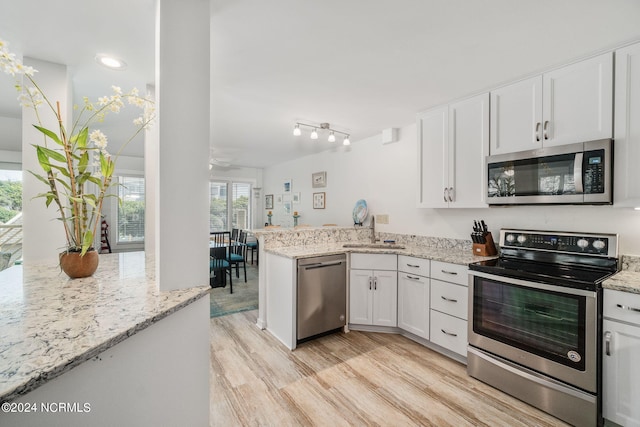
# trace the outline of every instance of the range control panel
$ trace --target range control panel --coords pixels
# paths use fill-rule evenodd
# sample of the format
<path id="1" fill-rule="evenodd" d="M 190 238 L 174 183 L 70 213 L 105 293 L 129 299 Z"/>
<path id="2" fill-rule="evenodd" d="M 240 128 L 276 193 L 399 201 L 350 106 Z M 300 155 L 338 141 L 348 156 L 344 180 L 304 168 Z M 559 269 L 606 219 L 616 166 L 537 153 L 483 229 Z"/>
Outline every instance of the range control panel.
<path id="1" fill-rule="evenodd" d="M 615 234 L 599 234 L 577 233 L 550 232 L 526 230 L 502 229 L 500 233 L 500 246 L 504 247 L 551 251 L 563 253 L 588 254 L 600 256 L 613 257 L 617 257 L 618 245 L 618 236 Z"/>

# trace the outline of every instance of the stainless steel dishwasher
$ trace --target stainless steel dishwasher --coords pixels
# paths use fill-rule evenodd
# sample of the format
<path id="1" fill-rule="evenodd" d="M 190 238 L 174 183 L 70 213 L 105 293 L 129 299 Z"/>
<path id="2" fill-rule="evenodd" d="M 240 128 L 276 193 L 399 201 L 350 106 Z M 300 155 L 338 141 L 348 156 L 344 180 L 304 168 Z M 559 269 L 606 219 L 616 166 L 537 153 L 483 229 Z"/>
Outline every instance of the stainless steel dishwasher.
<path id="1" fill-rule="evenodd" d="M 346 322 L 346 254 L 341 254 L 299 259 L 297 265 L 297 341 L 343 327 Z"/>

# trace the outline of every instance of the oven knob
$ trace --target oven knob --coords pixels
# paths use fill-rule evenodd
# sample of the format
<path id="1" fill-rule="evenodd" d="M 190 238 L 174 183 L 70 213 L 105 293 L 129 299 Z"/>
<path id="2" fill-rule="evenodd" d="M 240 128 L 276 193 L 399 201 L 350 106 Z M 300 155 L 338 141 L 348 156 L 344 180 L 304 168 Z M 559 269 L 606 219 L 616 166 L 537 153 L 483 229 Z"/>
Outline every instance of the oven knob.
<path id="1" fill-rule="evenodd" d="M 606 246 L 604 241 L 602 240 L 597 240 L 592 243 L 592 244 L 595 249 L 600 250 L 604 249 L 605 247 Z"/>
<path id="2" fill-rule="evenodd" d="M 589 244 L 588 240 L 584 239 L 579 239 L 577 242 L 577 246 L 583 249 L 587 248 L 589 245 Z"/>
<path id="3" fill-rule="evenodd" d="M 527 239 L 526 235 L 520 235 L 517 237 L 517 241 L 522 244 L 523 244 Z"/>
<path id="4" fill-rule="evenodd" d="M 508 234 L 506 237 L 506 241 L 510 243 L 511 243 L 515 240 L 515 236 L 512 234 Z"/>

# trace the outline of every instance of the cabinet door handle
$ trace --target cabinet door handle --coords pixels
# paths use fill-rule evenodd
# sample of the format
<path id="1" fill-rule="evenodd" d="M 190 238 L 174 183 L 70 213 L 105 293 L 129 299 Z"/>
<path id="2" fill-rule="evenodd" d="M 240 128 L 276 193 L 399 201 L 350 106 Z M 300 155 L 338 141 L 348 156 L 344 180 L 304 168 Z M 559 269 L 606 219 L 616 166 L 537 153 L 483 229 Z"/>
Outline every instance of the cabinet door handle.
<path id="1" fill-rule="evenodd" d="M 421 267 L 419 265 L 407 264 L 406 264 L 408 267 L 417 268 Z"/>
<path id="2" fill-rule="evenodd" d="M 443 197 L 445 204 L 448 200 L 447 199 L 447 194 L 448 190 L 445 186 L 444 190 Z"/>
<path id="3" fill-rule="evenodd" d="M 420 278 L 419 277 L 415 277 L 407 274 L 406 276 L 408 279 L 415 280 L 420 280 Z"/>
<path id="4" fill-rule="evenodd" d="M 445 334 L 450 336 L 457 337 L 457 334 L 449 332 L 445 331 L 447 330 L 441 329 L 441 332 Z"/>
<path id="5" fill-rule="evenodd" d="M 374 277 L 373 284 L 374 282 L 374 290 L 377 290 L 377 277 Z"/>
<path id="6" fill-rule="evenodd" d="M 449 302 L 457 303 L 458 301 L 459 300 L 453 299 L 451 299 L 444 296 L 441 296 L 441 300 L 442 299 Z"/>
<path id="7" fill-rule="evenodd" d="M 449 187 L 448 191 L 447 192 L 448 196 L 448 200 L 449 202 L 453 202 L 454 201 L 452 196 L 453 192 L 453 187 Z"/>
<path id="8" fill-rule="evenodd" d="M 535 138 L 538 143 L 540 140 L 540 128 L 541 124 L 540 122 L 536 122 L 534 132 Z"/>
<path id="9" fill-rule="evenodd" d="M 452 275 L 457 275 L 458 273 L 453 271 L 441 270 L 442 273 Z"/>
<path id="10" fill-rule="evenodd" d="M 372 288 L 372 277 L 369 277 L 369 290 L 373 289 Z"/>
<path id="11" fill-rule="evenodd" d="M 544 128 L 543 126 L 544 134 L 544 139 L 547 140 L 549 139 L 548 130 L 549 125 L 549 121 L 548 120 L 544 122 Z"/>
<path id="12" fill-rule="evenodd" d="M 616 304 L 617 307 L 621 309 L 626 310 L 637 312 L 640 312 L 640 309 L 633 307 L 623 305 L 619 304 Z"/>
<path id="13" fill-rule="evenodd" d="M 612 355 L 611 354 L 611 347 L 610 349 L 612 333 L 608 331 L 604 333 L 605 343 L 605 354 L 608 356 Z"/>

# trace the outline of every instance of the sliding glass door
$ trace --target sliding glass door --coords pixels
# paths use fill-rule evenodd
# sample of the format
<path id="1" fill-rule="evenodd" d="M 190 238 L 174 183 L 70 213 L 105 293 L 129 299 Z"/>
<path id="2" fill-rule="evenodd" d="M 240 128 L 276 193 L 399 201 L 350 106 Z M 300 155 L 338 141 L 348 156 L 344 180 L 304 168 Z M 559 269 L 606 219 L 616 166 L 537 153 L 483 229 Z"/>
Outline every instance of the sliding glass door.
<path id="1" fill-rule="evenodd" d="M 246 229 L 251 228 L 251 184 L 242 182 L 222 181 L 210 181 L 210 231 L 228 231 L 233 228 Z"/>

